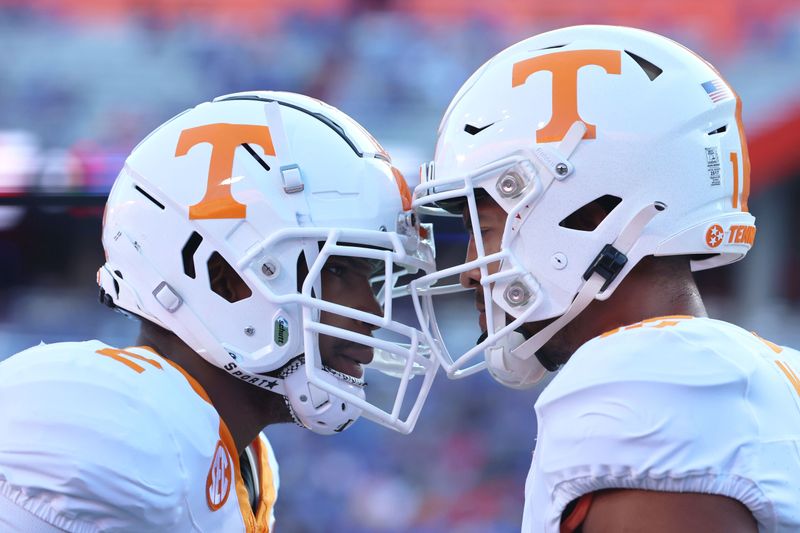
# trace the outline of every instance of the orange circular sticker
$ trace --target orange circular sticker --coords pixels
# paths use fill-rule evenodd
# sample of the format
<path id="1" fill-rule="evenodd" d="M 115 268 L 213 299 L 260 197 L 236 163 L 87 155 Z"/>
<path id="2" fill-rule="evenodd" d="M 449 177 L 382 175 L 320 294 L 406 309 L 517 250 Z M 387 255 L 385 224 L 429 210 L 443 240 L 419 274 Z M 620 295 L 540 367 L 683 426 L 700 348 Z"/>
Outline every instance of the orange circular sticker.
<path id="1" fill-rule="evenodd" d="M 232 464 L 230 456 L 222 441 L 218 441 L 207 478 L 206 487 L 206 494 L 208 506 L 212 511 L 216 511 L 222 507 L 227 500 L 232 482 Z"/>
<path id="2" fill-rule="evenodd" d="M 715 248 L 719 246 L 722 242 L 724 237 L 724 230 L 719 224 L 715 224 L 708 228 L 706 235 L 706 244 L 711 248 Z"/>

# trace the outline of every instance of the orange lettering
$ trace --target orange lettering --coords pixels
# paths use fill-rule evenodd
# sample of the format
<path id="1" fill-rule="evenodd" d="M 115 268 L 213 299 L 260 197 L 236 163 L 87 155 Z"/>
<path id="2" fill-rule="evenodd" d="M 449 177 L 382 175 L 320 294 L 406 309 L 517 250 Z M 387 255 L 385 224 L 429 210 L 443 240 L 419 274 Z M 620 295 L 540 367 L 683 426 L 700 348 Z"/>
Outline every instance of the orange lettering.
<path id="1" fill-rule="evenodd" d="M 754 242 L 755 237 L 756 233 L 756 227 L 754 226 L 748 226 L 746 232 L 746 237 L 745 239 L 748 244 L 752 245 Z"/>
<path id="2" fill-rule="evenodd" d="M 741 226 L 731 226 L 729 230 L 729 243 L 736 243 L 740 242 L 739 235 L 739 233 Z"/>
<path id="3" fill-rule="evenodd" d="M 751 245 L 755 242 L 756 226 L 740 225 L 733 225 L 729 227 L 729 232 L 728 243 L 734 243 L 739 244 L 743 243 Z"/>
<path id="4" fill-rule="evenodd" d="M 181 132 L 176 150 L 176 157 L 186 155 L 193 146 L 205 142 L 212 146 L 206 193 L 202 200 L 189 208 L 189 219 L 211 219 L 242 218 L 246 217 L 246 206 L 236 201 L 231 194 L 231 181 L 235 149 L 243 143 L 255 144 L 261 147 L 267 155 L 276 156 L 268 126 L 218 123 L 191 128 Z"/>
<path id="5" fill-rule="evenodd" d="M 730 226 L 728 232 L 728 241 L 729 243 L 733 243 L 736 232 L 737 226 L 733 225 L 735 226 Z"/>
<path id="6" fill-rule="evenodd" d="M 609 74 L 621 74 L 621 52 L 617 50 L 578 50 L 555 52 L 521 61 L 513 65 L 512 74 L 512 88 L 521 85 L 534 73 L 545 70 L 552 72 L 552 111 L 550 121 L 536 132 L 536 141 L 541 143 L 546 142 L 557 142 L 562 140 L 573 123 L 579 120 L 585 123 L 587 129 L 584 138 L 591 139 L 596 138 L 596 127 L 582 120 L 578 113 L 577 78 L 579 69 L 585 66 L 594 65 L 601 67 Z"/>
<path id="7" fill-rule="evenodd" d="M 745 235 L 745 226 L 739 226 L 737 227 L 736 238 L 736 243 L 742 243 L 746 240 L 744 239 Z"/>

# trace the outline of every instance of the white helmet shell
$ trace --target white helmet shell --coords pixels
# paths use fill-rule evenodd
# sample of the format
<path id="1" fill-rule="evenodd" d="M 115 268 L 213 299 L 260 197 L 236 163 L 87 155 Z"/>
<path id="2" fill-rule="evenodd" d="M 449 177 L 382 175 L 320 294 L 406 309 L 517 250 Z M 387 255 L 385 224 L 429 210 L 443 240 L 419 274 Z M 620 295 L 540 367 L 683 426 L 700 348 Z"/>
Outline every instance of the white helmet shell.
<path id="1" fill-rule="evenodd" d="M 397 321 L 326 302 L 320 298 L 320 269 L 330 255 L 360 256 L 427 272 L 433 269 L 433 242 L 421 238 L 410 208 L 410 195 L 403 179 L 383 149 L 360 125 L 338 110 L 315 99 L 291 93 L 257 92 L 226 95 L 183 112 L 155 130 L 133 150 L 111 191 L 104 216 L 103 240 L 107 261 L 98 274 L 105 297 L 121 309 L 151 321 L 175 333 L 205 360 L 252 384 L 292 397 L 277 371 L 302 354 L 304 380 L 322 387 L 352 407 L 348 412 L 328 410 L 323 426 L 300 416 L 304 424 L 321 433 L 340 426 L 356 412 L 399 431 L 411 431 L 437 367 L 420 349 L 419 330 Z M 322 309 L 368 322 L 408 338 L 410 346 L 386 343 L 339 328 L 324 333 L 388 350 L 416 372 L 405 373 L 404 380 L 423 373 L 425 382 L 407 419 L 371 404 L 345 380 L 333 379 L 324 371 L 316 335 L 305 332 L 318 326 Z M 251 296 L 232 303 L 212 290 L 207 262 L 218 253 L 252 290 Z M 310 272 L 298 293 L 297 265 L 302 252 Z M 406 388 L 401 382 L 396 400 L 402 403 Z"/>
<path id="2" fill-rule="evenodd" d="M 414 205 L 420 207 L 457 198 L 466 198 L 476 240 L 480 241 L 480 224 L 474 193 L 480 188 L 509 213 L 499 254 L 487 255 L 479 241 L 476 261 L 416 281 L 417 307 L 436 352 L 450 375 L 466 375 L 485 366 L 475 359 L 526 322 L 556 319 L 547 329 L 512 349 L 503 348 L 506 368 L 519 366 L 510 357 L 538 365 L 534 352 L 594 299 L 606 299 L 645 255 L 691 255 L 694 271 L 739 261 L 752 246 L 755 230 L 754 219 L 747 210 L 749 162 L 742 124 L 740 99 L 712 66 L 684 47 L 662 36 L 636 29 L 611 26 L 575 26 L 538 35 L 511 46 L 483 65 L 456 94 L 441 123 L 433 164 L 423 169 L 423 181 L 415 192 Z M 466 354 L 449 355 L 431 325 L 430 287 L 443 277 L 483 266 L 488 326 L 487 338 Z M 563 222 L 582 207 L 602 198 L 617 204 L 596 228 L 588 232 L 569 227 Z M 500 273 L 487 279 L 485 265 L 500 260 Z M 535 380 L 512 381 L 514 386 L 530 386 Z M 526 370 L 525 374 L 541 377 L 542 372 Z M 515 319 L 506 325 L 506 313 Z"/>

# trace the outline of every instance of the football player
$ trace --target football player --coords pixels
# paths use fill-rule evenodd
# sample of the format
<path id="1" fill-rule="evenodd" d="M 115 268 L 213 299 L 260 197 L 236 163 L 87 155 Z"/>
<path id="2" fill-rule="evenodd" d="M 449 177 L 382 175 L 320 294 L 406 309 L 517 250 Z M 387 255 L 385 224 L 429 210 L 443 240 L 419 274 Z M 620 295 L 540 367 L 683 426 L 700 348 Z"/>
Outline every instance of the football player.
<path id="1" fill-rule="evenodd" d="M 351 118 L 318 100 L 291 93 L 257 92 L 226 95 L 183 112 L 155 130 L 133 150 L 114 184 L 105 210 L 102 238 L 107 260 L 98 273 L 101 302 L 141 321 L 141 335 L 132 347 L 114 347 L 97 340 L 36 346 L 0 363 L 0 531 L 266 532 L 271 529 L 278 482 L 276 462 L 261 428 L 290 420 L 323 435 L 341 432 L 362 416 L 406 434 L 412 430 L 439 364 L 421 349 L 421 331 L 392 317 L 392 293 L 401 274 L 434 270 L 431 236 L 410 211 L 411 196 L 403 177 L 377 142 Z M 365 391 L 364 370 L 374 366 L 390 374 L 387 406 L 373 401 Z M 372 336 L 379 327 L 405 343 L 392 342 Z M 421 374 L 419 387 L 407 387 L 413 376 Z M 385 287 L 377 295 L 373 290 L 376 279 Z"/>
<path id="2" fill-rule="evenodd" d="M 576 26 L 541 34 L 509 47 L 482 66 L 459 90 L 441 122 L 433 165 L 423 166 L 424 181 L 415 192 L 415 206 L 434 206 L 463 217 L 469 236 L 466 263 L 412 282 L 415 303 L 435 351 L 451 377 L 461 377 L 485 368 L 502 384 L 519 389 L 533 386 L 549 371 L 560 370 L 535 402 L 538 436 L 525 492 L 523 532 L 796 532 L 800 524 L 800 355 L 729 323 L 709 318 L 691 272 L 725 265 L 745 257 L 757 232 L 747 204 L 750 172 L 739 97 L 711 65 L 681 45 L 653 33 L 624 27 Z M 435 316 L 435 294 L 449 290 L 433 285 L 457 274 L 464 289 L 474 290 L 482 336 L 466 353 L 448 353 Z"/>

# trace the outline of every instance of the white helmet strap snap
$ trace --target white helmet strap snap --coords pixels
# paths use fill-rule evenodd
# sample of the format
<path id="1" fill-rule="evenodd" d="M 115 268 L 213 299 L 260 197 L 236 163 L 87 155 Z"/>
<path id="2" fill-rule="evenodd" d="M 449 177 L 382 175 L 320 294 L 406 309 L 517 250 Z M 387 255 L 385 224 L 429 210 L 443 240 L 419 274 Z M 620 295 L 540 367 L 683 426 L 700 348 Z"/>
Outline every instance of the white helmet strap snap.
<path id="1" fill-rule="evenodd" d="M 534 161 L 538 166 L 552 176 L 555 180 L 562 180 L 571 175 L 574 170 L 574 165 L 568 160 L 582 139 L 586 131 L 586 125 L 581 121 L 576 121 L 571 126 L 557 148 L 546 145 L 539 145 L 533 150 L 536 157 Z"/>
<path id="2" fill-rule="evenodd" d="M 181 305 L 183 301 L 179 295 L 163 280 L 153 291 L 153 295 L 156 300 L 164 309 L 170 313 L 174 313 Z"/>
<path id="3" fill-rule="evenodd" d="M 288 141 L 281 114 L 280 104 L 276 101 L 265 102 L 264 106 L 267 123 L 270 124 L 270 135 L 277 154 L 280 154 L 280 160 L 285 163 L 280 166 L 280 170 L 283 183 L 283 188 L 287 195 L 304 191 L 304 184 L 302 178 L 302 172 L 293 156 L 291 149 L 291 145 Z"/>

